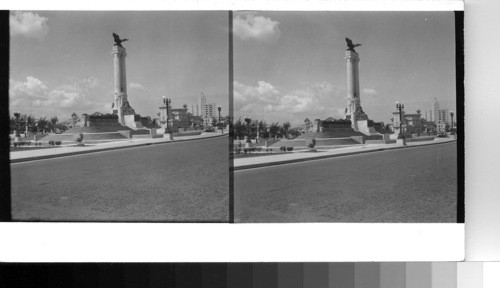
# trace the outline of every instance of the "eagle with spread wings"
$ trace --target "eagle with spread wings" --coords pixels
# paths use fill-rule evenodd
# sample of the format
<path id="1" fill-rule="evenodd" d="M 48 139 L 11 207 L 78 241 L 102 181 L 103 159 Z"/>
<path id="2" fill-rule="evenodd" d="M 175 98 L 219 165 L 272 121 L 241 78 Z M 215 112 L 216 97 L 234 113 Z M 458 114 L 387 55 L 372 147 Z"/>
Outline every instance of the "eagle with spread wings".
<path id="1" fill-rule="evenodd" d="M 121 44 L 121 43 L 130 40 L 128 39 L 120 39 L 119 35 L 115 34 L 117 33 L 113 33 L 112 32 L 115 43 L 114 46 L 123 47 Z"/>
<path id="2" fill-rule="evenodd" d="M 346 49 L 354 52 L 356 52 L 354 48 L 362 45 L 360 44 L 353 44 L 352 40 L 350 40 L 350 39 L 346 37 L 345 39 L 347 43 L 348 49 Z"/>

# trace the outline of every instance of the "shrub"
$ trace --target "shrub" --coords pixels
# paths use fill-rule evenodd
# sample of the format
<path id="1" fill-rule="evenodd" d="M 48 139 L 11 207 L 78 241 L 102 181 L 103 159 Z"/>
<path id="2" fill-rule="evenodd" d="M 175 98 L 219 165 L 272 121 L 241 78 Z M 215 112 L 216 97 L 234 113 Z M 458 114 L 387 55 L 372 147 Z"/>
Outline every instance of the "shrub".
<path id="1" fill-rule="evenodd" d="M 18 145 L 15 141 L 13 144 L 13 145 L 15 149 Z"/>
<path id="2" fill-rule="evenodd" d="M 289 151 L 293 151 L 293 148 L 295 147 L 286 147 L 286 150 Z"/>
<path id="3" fill-rule="evenodd" d="M 308 147 L 312 149 L 313 148 L 315 147 L 316 141 L 314 138 L 312 139 L 311 140 L 311 141 L 308 145 Z"/>
<path id="4" fill-rule="evenodd" d="M 77 136 L 76 133 L 73 137 L 74 141 L 78 143 L 82 142 L 83 138 L 83 133 L 79 133 Z"/>

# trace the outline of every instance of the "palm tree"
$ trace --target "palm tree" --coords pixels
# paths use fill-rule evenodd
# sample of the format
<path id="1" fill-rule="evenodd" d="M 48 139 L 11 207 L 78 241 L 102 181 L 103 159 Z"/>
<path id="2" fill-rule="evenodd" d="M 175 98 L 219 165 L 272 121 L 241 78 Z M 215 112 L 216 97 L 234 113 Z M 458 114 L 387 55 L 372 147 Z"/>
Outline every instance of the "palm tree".
<path id="1" fill-rule="evenodd" d="M 56 129 L 56 125 L 58 121 L 58 120 L 57 116 L 55 116 L 51 118 L 50 121 L 51 128 L 53 133 L 55 133 Z"/>
<path id="2" fill-rule="evenodd" d="M 246 133 L 246 129 L 245 125 L 241 120 L 241 118 L 239 118 L 233 125 L 234 140 L 235 139 L 240 139 L 244 137 Z"/>
<path id="3" fill-rule="evenodd" d="M 268 126 L 266 122 L 263 120 L 257 122 L 258 132 L 259 130 L 259 136 L 262 138 L 267 139 L 269 136 L 269 134 L 267 130 Z"/>
<path id="4" fill-rule="evenodd" d="M 273 122 L 269 127 L 269 131 L 270 137 L 276 138 L 278 136 L 281 126 L 280 128 L 279 122 Z"/>
<path id="5" fill-rule="evenodd" d="M 282 135 L 284 138 L 288 138 L 288 132 L 291 126 L 290 122 L 288 121 L 284 123 L 283 124 L 281 129 L 282 131 Z"/>

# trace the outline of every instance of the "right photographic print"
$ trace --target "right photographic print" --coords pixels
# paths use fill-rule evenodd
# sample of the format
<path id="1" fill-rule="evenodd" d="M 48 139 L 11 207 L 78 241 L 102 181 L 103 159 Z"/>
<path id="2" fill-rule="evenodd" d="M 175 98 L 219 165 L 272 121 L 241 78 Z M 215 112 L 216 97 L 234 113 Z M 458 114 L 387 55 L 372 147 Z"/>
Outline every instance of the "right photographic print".
<path id="1" fill-rule="evenodd" d="M 290 223 L 313 222 L 355 223 L 463 223 L 463 12 L 285 12 L 239 11 L 233 14 L 233 116 L 232 129 L 233 143 L 234 223 Z"/>

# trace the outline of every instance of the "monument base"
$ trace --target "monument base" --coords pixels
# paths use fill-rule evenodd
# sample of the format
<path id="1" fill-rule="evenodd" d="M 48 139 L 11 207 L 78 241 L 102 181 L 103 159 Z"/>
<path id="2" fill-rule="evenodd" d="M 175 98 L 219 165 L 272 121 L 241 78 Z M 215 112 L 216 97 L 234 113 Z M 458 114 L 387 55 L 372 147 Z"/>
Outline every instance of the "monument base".
<path id="1" fill-rule="evenodd" d="M 140 120 L 140 115 L 138 114 L 131 114 L 127 115 L 124 115 L 124 117 L 125 125 L 133 129 L 139 129 L 144 128 Z"/>

